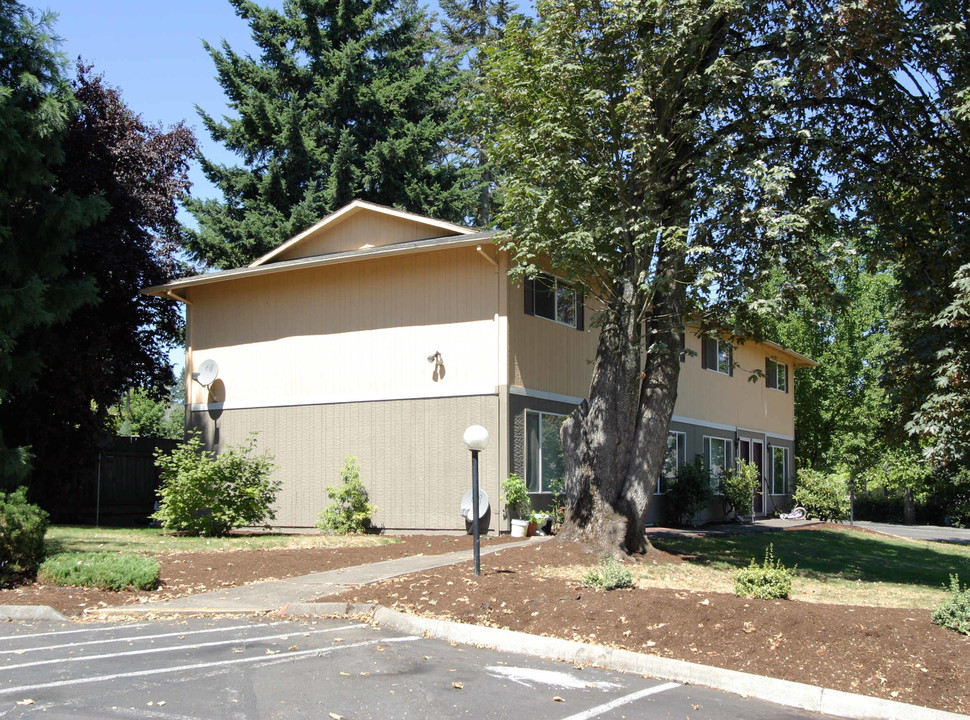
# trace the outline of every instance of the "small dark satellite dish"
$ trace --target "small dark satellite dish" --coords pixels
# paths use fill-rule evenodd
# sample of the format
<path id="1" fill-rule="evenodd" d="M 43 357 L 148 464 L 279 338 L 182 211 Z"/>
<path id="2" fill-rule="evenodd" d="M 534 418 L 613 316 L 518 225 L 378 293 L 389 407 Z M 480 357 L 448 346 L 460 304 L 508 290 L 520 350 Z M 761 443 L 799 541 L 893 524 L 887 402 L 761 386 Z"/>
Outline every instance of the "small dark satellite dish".
<path id="1" fill-rule="evenodd" d="M 211 359 L 206 359 L 200 364 L 198 372 L 191 374 L 194 379 L 206 388 L 217 379 L 219 370 L 217 363 Z"/>

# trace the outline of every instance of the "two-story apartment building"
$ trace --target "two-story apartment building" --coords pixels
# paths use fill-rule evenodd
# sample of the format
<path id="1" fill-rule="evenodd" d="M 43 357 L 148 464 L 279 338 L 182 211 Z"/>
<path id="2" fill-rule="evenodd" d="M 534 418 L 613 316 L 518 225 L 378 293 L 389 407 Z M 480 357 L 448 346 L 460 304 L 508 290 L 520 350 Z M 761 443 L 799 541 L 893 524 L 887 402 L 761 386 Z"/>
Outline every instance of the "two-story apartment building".
<path id="1" fill-rule="evenodd" d="M 279 526 L 310 527 L 327 503 L 326 486 L 335 484 L 346 456 L 356 456 L 377 512 L 376 523 L 389 528 L 462 529 L 459 501 L 470 486 L 470 459 L 461 437 L 467 425 L 484 425 L 491 439 L 481 458 L 481 485 L 491 499 L 491 529 L 506 529 L 499 507 L 500 481 L 512 471 L 524 475 L 532 492 L 546 493 L 561 464 L 557 424 L 587 393 L 597 337 L 580 292 L 551 274 L 520 283 L 509 280 L 507 255 L 493 246 L 490 234 L 360 201 L 342 208 L 247 267 L 182 279 L 144 292 L 185 303 L 188 424 L 216 451 L 258 431 L 258 446 L 274 454 L 283 488 L 276 503 Z M 736 458 L 750 458 L 764 466 L 767 488 L 764 511 L 782 504 L 789 489 L 794 442 L 793 369 L 813 362 L 776 345 L 749 343 L 735 347 L 688 333 L 676 408 L 669 439 L 672 462 L 685 462 L 701 453 L 713 466 L 729 466 Z M 219 376 L 206 387 L 191 379 L 206 359 L 216 361 Z M 760 369 L 768 378 L 747 382 L 753 370 Z M 664 483 L 654 509 L 660 512 Z"/>

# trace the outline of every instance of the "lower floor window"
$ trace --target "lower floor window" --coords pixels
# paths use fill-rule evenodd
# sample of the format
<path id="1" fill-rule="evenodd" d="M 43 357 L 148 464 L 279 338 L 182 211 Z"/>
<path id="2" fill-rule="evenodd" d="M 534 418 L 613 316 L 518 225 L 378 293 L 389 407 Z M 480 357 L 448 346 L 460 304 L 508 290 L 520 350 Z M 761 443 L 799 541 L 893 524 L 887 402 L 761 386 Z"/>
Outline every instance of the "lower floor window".
<path id="1" fill-rule="evenodd" d="M 671 430 L 668 434 L 666 451 L 662 473 L 658 479 L 656 490 L 656 494 L 664 494 L 667 489 L 668 483 L 675 478 L 679 470 L 686 462 L 686 433 Z"/>
<path id="2" fill-rule="evenodd" d="M 564 472 L 562 448 L 559 433 L 566 416 L 556 414 L 532 411 L 526 411 L 526 481 L 529 492 L 551 492 L 553 481 L 562 480 Z"/>
<path id="3" fill-rule="evenodd" d="M 733 446 L 732 441 L 724 438 L 706 437 L 704 439 L 708 472 L 710 472 L 712 485 L 716 488 L 720 477 L 733 465 L 732 460 L 732 452 Z"/>
<path id="4" fill-rule="evenodd" d="M 772 495 L 785 495 L 787 487 L 787 480 L 789 471 L 788 448 L 774 446 L 772 449 Z"/>

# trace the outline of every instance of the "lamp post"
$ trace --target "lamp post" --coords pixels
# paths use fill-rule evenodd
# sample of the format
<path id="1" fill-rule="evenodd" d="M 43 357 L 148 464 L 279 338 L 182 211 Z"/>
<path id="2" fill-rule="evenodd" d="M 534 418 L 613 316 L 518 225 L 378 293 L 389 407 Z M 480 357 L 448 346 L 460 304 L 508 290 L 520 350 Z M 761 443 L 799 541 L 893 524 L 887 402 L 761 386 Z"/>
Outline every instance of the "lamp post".
<path id="1" fill-rule="evenodd" d="M 472 454 L 472 503 L 474 551 L 474 570 L 475 576 L 480 576 L 480 570 L 479 489 L 478 454 L 487 447 L 489 436 L 487 430 L 479 425 L 472 425 L 467 428 L 463 436 L 464 442 Z"/>

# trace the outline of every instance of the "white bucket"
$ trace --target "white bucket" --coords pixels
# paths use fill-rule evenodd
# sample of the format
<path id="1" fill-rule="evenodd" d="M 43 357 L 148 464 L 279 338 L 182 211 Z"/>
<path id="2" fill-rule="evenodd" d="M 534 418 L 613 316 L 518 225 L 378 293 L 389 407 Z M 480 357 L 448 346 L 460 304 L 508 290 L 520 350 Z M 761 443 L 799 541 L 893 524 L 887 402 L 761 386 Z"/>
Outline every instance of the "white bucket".
<path id="1" fill-rule="evenodd" d="M 511 522 L 511 536 L 516 537 L 524 537 L 527 535 L 527 531 L 529 524 L 529 520 L 513 519 Z"/>

